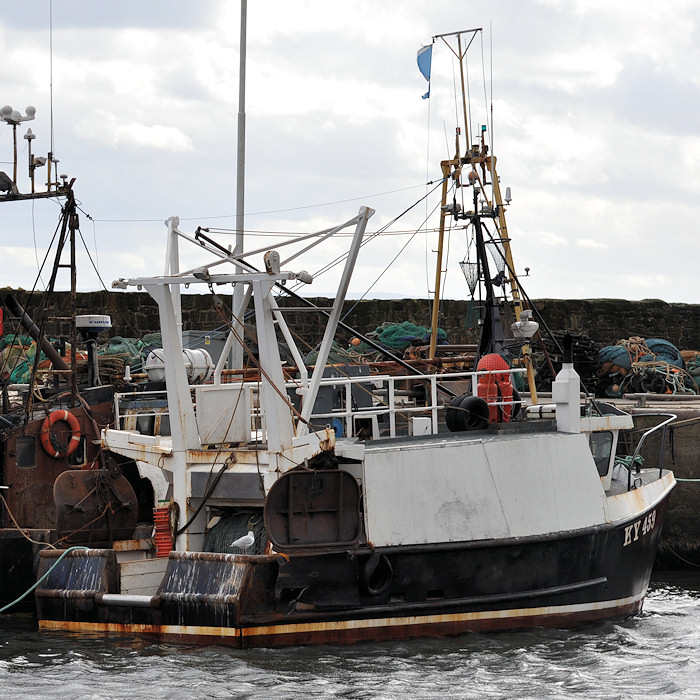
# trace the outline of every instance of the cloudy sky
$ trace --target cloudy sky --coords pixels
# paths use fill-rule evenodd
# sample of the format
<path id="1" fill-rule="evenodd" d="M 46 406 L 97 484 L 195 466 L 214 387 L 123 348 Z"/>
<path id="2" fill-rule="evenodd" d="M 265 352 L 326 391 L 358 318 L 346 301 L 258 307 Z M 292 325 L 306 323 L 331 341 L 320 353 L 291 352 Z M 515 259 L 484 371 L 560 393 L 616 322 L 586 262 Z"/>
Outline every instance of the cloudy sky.
<path id="1" fill-rule="evenodd" d="M 671 302 L 699 303 L 700 139 L 700 5 L 695 1 L 605 0 L 384 0 L 281 0 L 250 0 L 248 8 L 246 190 L 246 239 L 256 248 L 273 239 L 261 232 L 312 232 L 351 218 L 364 203 L 376 210 L 368 230 L 380 230 L 427 195 L 440 175 L 439 161 L 452 156 L 459 111 L 455 104 L 456 64 L 444 43 L 435 43 L 430 100 L 420 99 L 428 86 L 416 67 L 416 51 L 436 34 L 483 27 L 468 56 L 473 131 L 487 122 L 502 184 L 511 188 L 513 200 L 507 214 L 516 269 L 530 298 L 658 298 Z M 36 120 L 19 128 L 19 190 L 28 191 L 25 127 L 34 131 L 33 153 L 46 155 L 52 140 L 60 171 L 76 178 L 75 191 L 81 207 L 81 235 L 100 276 L 81 251 L 78 289 L 95 290 L 117 278 L 162 273 L 167 216 L 178 215 L 183 229 L 235 227 L 236 155 L 240 5 L 230 0 L 124 0 L 117 2 L 26 0 L 20 3 L 3 2 L 0 18 L 0 104 L 37 106 Z M 437 193 L 418 204 L 363 249 L 351 291 L 354 295 L 428 297 L 433 287 Z M 0 286 L 31 288 L 57 222 L 58 204 L 42 201 L 0 204 Z M 448 298 L 466 298 L 469 291 L 458 264 L 468 253 L 464 230 L 450 232 L 445 289 Z M 0 170 L 12 171 L 12 130 L 0 125 Z M 308 291 L 320 295 L 334 287 L 321 276 Z M 219 231 L 212 236 L 228 246 L 234 236 Z M 323 264 L 319 256 L 306 267 L 313 272 Z M 386 269 L 402 247 L 404 255 Z M 70 286 L 65 273 L 58 288 Z"/>

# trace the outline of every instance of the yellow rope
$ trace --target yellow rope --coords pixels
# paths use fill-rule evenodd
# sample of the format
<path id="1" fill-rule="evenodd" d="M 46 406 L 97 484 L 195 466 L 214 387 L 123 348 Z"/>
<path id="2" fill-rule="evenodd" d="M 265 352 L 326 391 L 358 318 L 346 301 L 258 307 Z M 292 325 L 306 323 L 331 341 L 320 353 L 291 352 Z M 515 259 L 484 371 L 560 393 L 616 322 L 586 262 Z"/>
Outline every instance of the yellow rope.
<path id="1" fill-rule="evenodd" d="M 4 496 L 0 492 L 0 498 L 6 510 L 19 533 L 26 539 L 30 542 L 34 544 L 47 546 L 55 549 L 54 545 L 46 542 L 42 542 L 34 540 L 20 527 L 11 510 Z"/>

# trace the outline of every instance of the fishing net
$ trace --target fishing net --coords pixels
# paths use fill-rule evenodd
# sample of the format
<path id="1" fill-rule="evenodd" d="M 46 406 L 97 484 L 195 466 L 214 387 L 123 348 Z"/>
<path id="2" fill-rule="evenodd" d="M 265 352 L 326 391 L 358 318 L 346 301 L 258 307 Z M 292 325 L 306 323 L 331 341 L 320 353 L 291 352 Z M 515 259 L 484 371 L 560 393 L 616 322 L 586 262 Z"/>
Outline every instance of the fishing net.
<path id="1" fill-rule="evenodd" d="M 0 347 L 2 347 L 0 365 L 0 376 L 9 378 L 9 382 L 15 384 L 25 384 L 29 383 L 36 353 L 36 344 L 29 336 L 9 335 L 3 338 Z M 39 360 L 46 360 L 45 356 L 42 352 Z"/>
<path id="2" fill-rule="evenodd" d="M 365 359 L 362 354 L 354 349 L 346 349 L 342 347 L 335 341 L 333 341 L 327 361 L 328 364 L 346 364 L 360 362 Z M 304 358 L 304 363 L 308 366 L 315 365 L 317 360 L 320 344 Z"/>
<path id="3" fill-rule="evenodd" d="M 106 357 L 118 357 L 121 361 L 122 366 L 129 365 L 133 371 L 137 372 L 141 370 L 144 360 L 153 349 L 162 347 L 162 340 L 160 332 L 152 334 L 146 334 L 143 339 L 127 338 L 116 336 L 110 339 L 98 350 L 98 354 L 101 358 Z"/>
<path id="4" fill-rule="evenodd" d="M 465 260 L 460 265 L 468 285 L 472 297 L 473 297 L 479 280 L 479 264 Z"/>
<path id="5" fill-rule="evenodd" d="M 124 338 L 116 335 L 98 350 L 98 354 L 102 360 L 112 361 L 114 359 L 118 358 L 121 362 L 122 367 L 129 365 L 133 371 L 137 372 L 141 370 L 144 356 L 147 352 L 143 342 L 134 338 Z"/>
<path id="6" fill-rule="evenodd" d="M 651 393 L 696 394 L 698 389 L 698 382 L 694 374 L 686 370 L 685 361 L 680 351 L 669 341 L 658 338 L 645 339 L 634 336 L 628 339 L 619 341 L 616 345 L 602 348 L 599 352 L 599 368 L 597 372 L 600 384 L 597 390 L 599 394 L 613 397 L 628 393 Z"/>
<path id="7" fill-rule="evenodd" d="M 395 353 L 403 353 L 410 345 L 426 345 L 430 343 L 431 329 L 405 321 L 401 323 L 384 323 L 373 331 L 366 334 L 368 338 L 385 348 Z M 364 354 L 370 354 L 377 351 L 365 342 L 361 342 L 357 347 L 358 351 Z M 447 335 L 443 329 L 438 329 L 437 338 L 437 344 L 447 344 Z"/>
<path id="8" fill-rule="evenodd" d="M 619 372 L 620 368 L 630 370 L 635 362 L 647 362 L 662 361 L 677 367 L 683 367 L 683 359 L 679 350 L 671 342 L 661 339 L 655 338 L 647 339 L 634 336 L 625 340 L 621 340 L 614 346 L 603 347 L 599 352 L 600 375 Z"/>
<path id="9" fill-rule="evenodd" d="M 686 371 L 690 374 L 697 385 L 700 386 L 700 352 L 692 351 L 687 351 L 683 354 L 686 365 Z"/>
<path id="10" fill-rule="evenodd" d="M 221 518 L 207 533 L 205 537 L 204 551 L 208 552 L 236 554 L 264 554 L 267 543 L 267 537 L 261 512 L 252 510 L 250 511 L 243 511 Z M 255 541 L 252 546 L 244 550 L 229 546 L 232 542 L 248 533 L 250 527 L 254 533 Z"/>
<path id="11" fill-rule="evenodd" d="M 496 240 L 491 240 L 485 241 L 485 247 L 489 252 L 495 266 L 496 271 L 502 274 L 505 270 L 505 255 L 503 243 L 500 239 Z"/>

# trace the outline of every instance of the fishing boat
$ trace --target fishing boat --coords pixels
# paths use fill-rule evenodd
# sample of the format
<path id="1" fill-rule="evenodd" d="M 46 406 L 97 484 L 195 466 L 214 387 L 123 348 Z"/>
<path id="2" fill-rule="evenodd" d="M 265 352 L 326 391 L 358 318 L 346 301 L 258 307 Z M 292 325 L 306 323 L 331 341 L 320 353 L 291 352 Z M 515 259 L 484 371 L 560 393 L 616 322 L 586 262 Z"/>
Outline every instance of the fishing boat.
<path id="1" fill-rule="evenodd" d="M 582 398 L 569 347 L 547 405 L 522 399 L 514 386 L 519 375 L 528 376 L 527 349 L 536 325 L 522 308 L 511 327 L 525 359 L 518 367 L 506 361 L 497 300 L 487 292 L 477 366 L 468 372 L 380 373 L 326 366 L 353 270 L 373 209 L 363 206 L 356 215 L 336 227 L 246 252 L 232 251 L 202 230 L 184 232 L 177 217 L 167 219 L 168 253 L 165 275 L 115 280 L 115 289 L 144 289 L 157 302 L 164 349 L 149 362 L 153 380 L 148 390 L 116 393 L 114 426 L 102 430 L 102 447 L 152 480 L 156 502 L 153 538 L 130 537 L 107 546 L 41 551 L 35 596 L 40 629 L 95 633 L 115 633 L 247 647 L 372 641 L 544 626 L 570 626 L 633 615 L 642 608 L 674 479 L 673 472 L 637 459 L 650 433 L 662 431 L 672 416 L 644 434 L 624 467 L 618 462 L 619 434 L 633 427 L 632 417 L 608 403 Z M 304 255 L 351 229 L 350 241 L 313 369 L 306 366 L 287 318 L 292 309 L 279 302 L 276 291 L 314 282 L 302 265 Z M 462 219 L 481 232 L 483 221 L 496 222 L 502 246 L 508 243 L 494 160 L 481 134 L 478 142 L 443 165 L 444 183 L 459 182 L 473 208 L 450 204 L 444 189 L 441 219 Z M 181 289 L 194 286 L 205 289 L 230 328 L 223 352 L 211 375 L 195 371 L 182 346 Z M 187 241 L 210 261 L 181 271 L 178 251 Z M 223 381 L 228 356 L 247 356 L 255 367 L 241 370 L 234 381 Z M 484 244 L 478 237 L 477 278 L 489 280 Z M 217 291 L 230 286 L 236 291 L 233 309 Z M 79 510 L 82 502 L 76 493 L 67 511 Z"/>
<path id="2" fill-rule="evenodd" d="M 518 421 L 512 402 L 504 401 L 513 371 L 498 364 L 499 354 L 486 355 L 494 366 L 467 375 L 322 377 L 353 263 L 371 210 L 364 208 L 348 224 L 356 230 L 313 374 L 300 361 L 295 383 L 285 382 L 275 328 L 279 329 L 296 358 L 300 354 L 272 291 L 275 285 L 309 278 L 303 270 L 284 270 L 278 250 L 265 250 L 266 270 L 253 269 L 245 255 L 233 255 L 198 239 L 217 258 L 211 265 L 158 277 L 117 280 L 117 287 L 143 287 L 158 303 L 164 342 L 162 363 L 167 400 L 149 393 L 117 396 L 117 427 L 102 431 L 106 449 L 163 472 L 166 504 L 156 518 L 156 557 L 125 558 L 130 546 L 41 553 L 39 586 L 35 591 L 40 628 L 78 631 L 140 633 L 158 637 L 252 646 L 379 640 L 548 625 L 565 626 L 630 615 L 641 610 L 674 477 L 662 468 L 627 470 L 624 480 L 613 478 L 618 433 L 632 425 L 631 416 L 598 401 L 581 408 L 578 374 L 566 361 L 553 386 L 553 405 L 532 407 Z M 189 384 L 180 337 L 179 285 L 243 284 L 245 309 L 252 295 L 259 360 L 258 380 L 221 383 L 218 364 L 211 384 Z M 326 415 L 313 414 L 320 388 L 329 384 L 342 401 Z M 447 402 L 441 387 L 447 380 L 468 380 L 473 389 Z M 217 272 L 222 260 L 237 265 L 242 272 Z M 171 236 L 186 237 L 172 217 L 168 223 Z M 365 403 L 352 400 L 354 391 L 370 397 Z M 410 404 L 398 402 L 399 395 L 414 397 Z M 331 426 L 341 420 L 344 438 Z"/>
<path id="3" fill-rule="evenodd" d="M 47 547 L 60 547 L 77 543 L 110 544 L 132 534 L 140 517 L 152 519 L 152 500 L 141 514 L 136 490 L 145 484 L 134 470 L 126 477 L 117 463 L 108 463 L 99 443 L 101 429 L 113 423 L 114 379 L 122 386 L 123 374 L 105 373 L 96 356 L 96 338 L 111 327 L 110 317 L 102 314 L 76 314 L 76 242 L 79 218 L 73 186 L 75 180 L 57 174 L 53 154 L 40 158 L 31 154 L 33 134 L 29 129 L 25 136 L 29 149 L 29 191 L 21 192 L 17 174 L 17 126 L 35 117 L 35 108 L 27 107 L 25 115 L 7 106 L 0 109 L 0 118 L 13 128 L 15 144 L 12 176 L 0 172 L 0 182 L 6 183 L 0 201 L 7 207 L 18 201 L 55 200 L 61 204 L 53 258 L 48 285 L 42 293 L 5 290 L 0 291 L 0 385 L 2 392 L 0 411 L 0 607 L 1 611 L 34 611 L 34 598 L 23 596 L 36 579 L 38 552 Z M 49 301 L 53 296 L 61 267 L 70 273 L 70 306 L 59 320 L 49 318 Z M 51 341 L 46 331 L 50 321 L 68 329 L 64 337 Z M 42 189 L 35 186 L 35 170 L 42 165 L 47 167 L 47 186 Z M 81 509 L 68 511 L 65 499 L 73 503 L 75 492 L 80 492 Z"/>

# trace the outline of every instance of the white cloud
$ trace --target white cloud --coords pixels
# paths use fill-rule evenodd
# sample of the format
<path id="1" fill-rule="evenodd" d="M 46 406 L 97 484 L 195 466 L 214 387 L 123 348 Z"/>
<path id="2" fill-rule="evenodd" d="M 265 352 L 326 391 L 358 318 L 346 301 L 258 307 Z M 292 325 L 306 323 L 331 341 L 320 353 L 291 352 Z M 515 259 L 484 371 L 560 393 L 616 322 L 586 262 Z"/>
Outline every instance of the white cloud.
<path id="1" fill-rule="evenodd" d="M 609 245 L 605 243 L 591 239 L 578 239 L 576 243 L 579 247 L 583 248 L 599 250 L 605 250 L 609 249 Z"/>
<path id="2" fill-rule="evenodd" d="M 501 186 L 513 188 L 513 203 L 507 212 L 516 268 L 531 267 L 530 285 L 542 296 L 591 296 L 591 279 L 604 296 L 662 296 L 669 301 L 697 301 L 695 285 L 678 271 L 677 256 L 655 256 L 660 240 L 683 259 L 698 259 L 700 160 L 700 77 L 687 68 L 699 62 L 700 7 L 690 0 L 667 3 L 625 0 L 505 0 L 470 8 L 468 25 L 485 27 L 470 52 L 471 133 L 476 138 L 480 124 L 493 125 Z M 235 212 L 236 125 L 238 104 L 238 3 L 212 2 L 193 9 L 191 3 L 159 0 L 130 6 L 134 11 L 81 0 L 64 0 L 55 6 L 53 77 L 49 73 L 48 16 L 38 17 L 31 3 L 13 3 L 0 18 L 2 103 L 37 106 L 35 154 L 45 154 L 53 144 L 62 171 L 77 177 L 76 189 L 82 208 L 96 219 L 94 236 L 105 279 L 162 270 L 163 218 L 178 213 L 192 227 Z M 311 230 L 347 219 L 364 202 L 378 209 L 370 227 L 378 228 L 418 201 L 440 176 L 440 159 L 453 156 L 456 121 L 461 121 L 456 64 L 443 42 L 435 42 L 430 101 L 420 100 L 426 84 L 416 67 L 416 49 L 434 34 L 464 27 L 462 0 L 355 1 L 344 8 L 319 0 L 249 2 L 247 97 L 246 206 L 250 228 Z M 36 270 L 32 242 L 44 248 L 55 226 L 56 203 L 37 202 L 32 209 L 1 203 L 0 244 L 15 264 L 3 274 L 7 284 L 28 286 Z M 402 293 L 411 285 L 421 295 L 432 275 L 434 239 L 421 233 L 408 250 L 408 263 L 383 277 L 374 293 Z M 405 239 L 387 237 L 358 269 L 357 288 L 368 287 Z M 448 272 L 447 295 L 465 297 L 465 281 L 457 265 L 465 246 L 454 234 Z M 435 196 L 406 213 L 395 228 L 418 226 L 437 203 Z M 0 128 L 0 161 L 11 160 L 11 130 Z M 26 191 L 26 142 L 20 141 L 21 187 Z M 138 223 L 105 223 L 112 219 L 142 220 Z M 53 125 L 48 87 L 53 82 Z M 285 213 L 252 215 L 284 209 Z M 215 222 L 233 226 L 233 219 Z"/>
<path id="3" fill-rule="evenodd" d="M 77 125 L 77 131 L 82 137 L 105 145 L 114 148 L 125 146 L 165 151 L 176 153 L 190 152 L 194 150 L 191 138 L 176 127 L 156 124 L 152 125 L 141 124 L 134 122 L 121 123 L 115 115 L 109 115 L 98 110 L 92 118 L 81 120 Z"/>

